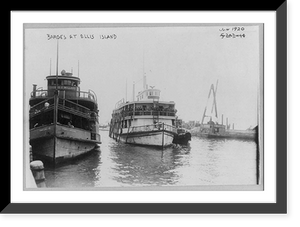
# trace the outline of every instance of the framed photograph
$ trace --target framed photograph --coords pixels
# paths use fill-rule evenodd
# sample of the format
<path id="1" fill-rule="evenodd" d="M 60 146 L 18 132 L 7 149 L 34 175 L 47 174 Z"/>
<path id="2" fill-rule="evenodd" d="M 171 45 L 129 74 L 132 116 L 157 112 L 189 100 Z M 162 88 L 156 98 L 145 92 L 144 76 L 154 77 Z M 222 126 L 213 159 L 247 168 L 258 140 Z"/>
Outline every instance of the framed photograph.
<path id="1" fill-rule="evenodd" d="M 286 83 L 287 79 L 286 34 L 287 4 L 284 0 L 281 4 L 259 11 L 255 9 L 180 11 L 154 11 L 118 12 L 114 11 L 72 12 L 11 12 L 11 139 L 9 200 L 1 213 L 240 213 L 287 213 L 286 180 L 286 146 Z"/>

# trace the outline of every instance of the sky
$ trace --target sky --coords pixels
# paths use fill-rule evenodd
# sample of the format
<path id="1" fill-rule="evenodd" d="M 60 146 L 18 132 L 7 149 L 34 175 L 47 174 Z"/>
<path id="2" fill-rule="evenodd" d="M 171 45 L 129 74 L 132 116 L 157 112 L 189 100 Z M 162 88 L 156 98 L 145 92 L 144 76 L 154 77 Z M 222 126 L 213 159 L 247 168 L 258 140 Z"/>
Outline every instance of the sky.
<path id="1" fill-rule="evenodd" d="M 120 100 L 127 97 L 127 101 L 132 101 L 133 93 L 132 87 L 135 81 L 135 96 L 143 88 L 143 75 L 147 75 L 147 84 L 161 90 L 161 100 L 168 101 L 174 101 L 178 117 L 185 121 L 201 121 L 205 106 L 213 100 L 207 102 L 210 86 L 218 81 L 217 98 L 217 106 L 220 123 L 222 114 L 229 119 L 229 123 L 234 123 L 236 129 L 245 129 L 257 125 L 258 97 L 259 84 L 262 77 L 260 74 L 262 66 L 261 58 L 262 52 L 262 45 L 259 41 L 261 36 L 258 25 L 242 25 L 244 26 L 207 24 L 199 25 L 187 25 L 173 24 L 168 26 L 156 24 L 151 26 L 144 24 L 135 25 L 93 24 L 73 24 L 60 26 L 51 24 L 43 27 L 33 24 L 27 24 L 25 28 L 24 53 L 24 72 L 25 100 L 29 100 L 33 84 L 46 89 L 46 76 L 56 74 L 57 46 L 57 39 L 59 44 L 58 72 L 60 73 L 63 69 L 69 72 L 73 71 L 73 76 L 79 76 L 81 81 L 81 91 L 93 90 L 97 96 L 99 111 L 99 120 L 101 124 L 109 123 L 115 104 Z"/>

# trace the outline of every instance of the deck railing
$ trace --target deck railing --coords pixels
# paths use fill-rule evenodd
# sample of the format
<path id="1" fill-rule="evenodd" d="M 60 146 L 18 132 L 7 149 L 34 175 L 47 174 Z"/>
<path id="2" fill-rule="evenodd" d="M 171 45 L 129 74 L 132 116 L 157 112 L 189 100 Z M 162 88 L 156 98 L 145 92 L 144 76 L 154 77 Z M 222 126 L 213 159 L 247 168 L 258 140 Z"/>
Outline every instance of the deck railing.
<path id="1" fill-rule="evenodd" d="M 66 99 L 58 98 L 58 109 L 63 110 L 76 115 L 95 120 L 97 117 L 93 110 L 92 112 L 87 108 L 86 107 Z M 31 107 L 29 113 L 30 111 L 30 117 L 45 111 L 52 110 L 54 107 L 54 98 L 50 98 L 43 101 Z"/>
<path id="2" fill-rule="evenodd" d="M 95 102 L 97 102 L 97 98 L 95 92 L 94 92 L 91 90 L 87 91 L 89 92 L 83 91 L 68 90 L 58 89 L 58 94 L 60 98 L 67 97 L 73 99 L 84 99 L 91 100 Z M 39 89 L 35 91 L 32 91 L 31 94 L 31 98 L 45 98 L 49 97 L 49 98 L 54 96 L 54 91 L 56 90 L 47 90 Z"/>
<path id="3" fill-rule="evenodd" d="M 129 128 L 129 133 L 138 132 L 144 132 L 148 131 L 163 130 L 168 131 L 176 133 L 177 131 L 176 127 L 174 126 L 163 123 L 159 123 L 155 124 L 139 126 L 134 126 Z"/>
<path id="4" fill-rule="evenodd" d="M 46 111 L 50 110 L 54 108 L 54 98 L 49 98 L 51 99 L 47 99 L 31 107 L 29 113 L 30 113 L 30 117 L 31 117 L 44 111 Z"/>
<path id="5" fill-rule="evenodd" d="M 130 111 L 124 111 L 119 113 L 115 113 L 115 115 L 119 115 L 119 117 L 136 116 L 144 116 L 148 115 L 155 116 L 170 116 L 175 117 L 176 115 L 176 111 L 172 110 L 165 110 L 161 111 L 151 110 L 138 110 L 134 111 L 132 110 Z"/>

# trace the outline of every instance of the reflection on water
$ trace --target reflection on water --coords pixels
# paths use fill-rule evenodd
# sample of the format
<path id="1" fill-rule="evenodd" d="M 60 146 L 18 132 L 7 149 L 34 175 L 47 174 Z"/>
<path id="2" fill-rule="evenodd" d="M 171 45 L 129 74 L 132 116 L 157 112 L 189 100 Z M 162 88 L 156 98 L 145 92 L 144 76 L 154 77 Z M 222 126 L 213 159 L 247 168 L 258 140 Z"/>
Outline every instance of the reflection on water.
<path id="1" fill-rule="evenodd" d="M 50 168 L 45 170 L 47 187 L 64 188 L 105 187 L 158 186 L 174 185 L 178 186 L 195 185 L 252 185 L 256 184 L 256 143 L 252 141 L 244 141 L 220 139 L 209 139 L 193 137 L 189 147 L 184 148 L 176 147 L 165 148 L 164 150 L 158 148 L 137 146 L 117 142 L 108 137 L 108 131 L 101 132 L 102 137 L 101 152 L 92 152 L 86 156 L 56 168 Z"/>
<path id="2" fill-rule="evenodd" d="M 83 157 L 67 163 L 53 169 L 52 167 L 46 167 L 45 169 L 46 183 L 47 187 L 59 187 L 63 188 L 86 187 L 94 187 L 97 180 L 97 171 L 95 171 L 101 162 L 101 156 L 100 152 L 92 152 L 87 156 Z"/>

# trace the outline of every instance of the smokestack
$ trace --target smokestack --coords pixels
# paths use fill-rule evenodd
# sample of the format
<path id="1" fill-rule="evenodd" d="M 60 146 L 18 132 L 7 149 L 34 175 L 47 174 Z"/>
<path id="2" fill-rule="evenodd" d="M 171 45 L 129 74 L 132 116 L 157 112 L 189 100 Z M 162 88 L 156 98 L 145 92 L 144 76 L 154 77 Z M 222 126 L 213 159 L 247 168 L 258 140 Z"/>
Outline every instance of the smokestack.
<path id="1" fill-rule="evenodd" d="M 222 115 L 222 126 L 223 124 L 223 113 Z"/>
<path id="2" fill-rule="evenodd" d="M 36 97 L 36 89 L 37 85 L 35 84 L 33 84 L 33 97 Z"/>

